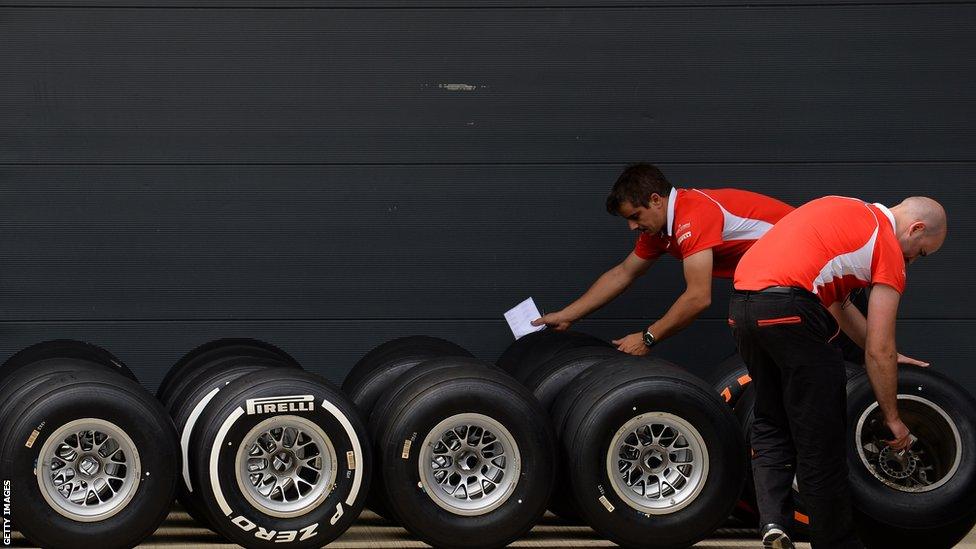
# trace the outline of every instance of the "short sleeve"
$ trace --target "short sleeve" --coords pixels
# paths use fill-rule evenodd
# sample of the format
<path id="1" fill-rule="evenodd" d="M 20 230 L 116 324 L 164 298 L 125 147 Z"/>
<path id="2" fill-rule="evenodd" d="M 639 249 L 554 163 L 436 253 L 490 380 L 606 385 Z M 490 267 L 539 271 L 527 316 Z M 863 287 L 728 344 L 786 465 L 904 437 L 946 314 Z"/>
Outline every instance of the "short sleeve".
<path id="1" fill-rule="evenodd" d="M 904 292 L 906 285 L 906 277 L 904 256 L 898 244 L 893 235 L 889 234 L 879 239 L 875 248 L 872 263 L 871 284 L 881 283 L 891 286 L 900 293 Z"/>
<path id="2" fill-rule="evenodd" d="M 656 234 L 640 233 L 635 244 L 634 253 L 643 260 L 653 260 L 659 257 L 666 251 L 668 243 L 667 240 Z"/>
<path id="3" fill-rule="evenodd" d="M 690 256 L 700 251 L 720 245 L 723 241 L 722 234 L 724 219 L 721 210 L 713 204 L 701 203 L 686 216 L 675 220 L 675 226 L 673 230 L 673 238 L 680 251 L 682 258 Z"/>

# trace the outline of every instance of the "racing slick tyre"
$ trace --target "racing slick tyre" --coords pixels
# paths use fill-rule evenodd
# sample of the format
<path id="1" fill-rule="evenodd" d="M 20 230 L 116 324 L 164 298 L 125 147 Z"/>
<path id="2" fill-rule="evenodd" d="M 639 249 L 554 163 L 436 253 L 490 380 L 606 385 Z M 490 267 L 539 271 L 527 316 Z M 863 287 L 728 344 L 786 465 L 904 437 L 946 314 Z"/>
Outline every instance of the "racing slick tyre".
<path id="1" fill-rule="evenodd" d="M 911 366 L 903 366 L 899 369 L 898 400 L 902 419 L 918 439 L 904 464 L 897 460 L 882 441 L 886 434 L 880 428 L 880 413 L 865 370 L 859 365 L 847 362 L 848 464 L 858 536 L 869 547 L 899 547 L 913 540 L 925 540 L 925 547 L 951 547 L 966 535 L 976 523 L 976 514 L 970 511 L 976 507 L 976 465 L 962 457 L 976 451 L 976 404 L 968 393 L 939 373 Z M 794 482 L 794 523 L 791 530 L 795 536 L 804 537 L 809 534 L 809 519 L 801 495 Z M 748 439 L 753 418 L 754 390 L 748 389 L 735 409 Z M 742 497 L 749 505 L 756 506 L 751 470 L 747 470 L 749 481 Z M 759 523 L 756 515 L 751 523 Z"/>
<path id="2" fill-rule="evenodd" d="M 548 413 L 561 392 L 571 383 L 574 378 L 591 367 L 605 360 L 626 355 L 612 347 L 596 346 L 587 346 L 567 349 L 539 366 L 529 376 L 523 383 L 534 395 L 544 410 Z M 550 501 L 549 510 L 570 523 L 579 523 L 581 518 L 575 509 L 567 483 L 557 483 L 554 489 L 554 495 Z M 558 459 L 554 464 L 557 469 L 557 479 L 562 477 L 561 469 L 566 460 Z M 557 444 L 557 453 L 562 451 Z"/>
<path id="3" fill-rule="evenodd" d="M 737 352 L 724 360 L 714 368 L 707 380 L 730 407 L 734 408 L 739 399 L 751 381 L 746 365 Z"/>
<path id="4" fill-rule="evenodd" d="M 368 489 L 371 455 L 364 428 L 353 405 L 332 385 L 318 376 L 295 369 L 274 368 L 253 372 L 235 379 L 216 394 L 200 416 L 189 440 L 190 479 L 201 510 L 211 527 L 231 542 L 250 548 L 290 547 L 299 548 L 321 547 L 342 534 L 361 513 Z"/>
<path id="5" fill-rule="evenodd" d="M 342 390 L 353 402 L 367 419 L 380 395 L 395 382 L 398 377 L 418 364 L 429 359 L 446 356 L 473 357 L 469 351 L 458 345 L 443 339 L 426 336 L 410 336 L 392 340 L 382 344 L 368 352 L 352 369 L 342 383 Z"/>
<path id="6" fill-rule="evenodd" d="M 970 531 L 976 521 L 976 457 L 976 401 L 961 387 L 938 372 L 911 366 L 902 366 L 898 373 L 898 406 L 902 420 L 917 439 L 908 452 L 908 459 L 900 462 L 881 440 L 883 434 L 875 427 L 883 423 L 866 371 L 851 377 L 847 385 L 848 419 L 848 459 L 852 491 L 861 540 L 869 547 L 902 547 L 906 540 L 915 540 L 929 548 L 951 547 Z"/>
<path id="7" fill-rule="evenodd" d="M 191 479 L 188 455 L 190 438 L 198 423 L 197 421 L 206 407 L 216 394 L 233 380 L 253 372 L 281 367 L 286 364 L 276 359 L 245 357 L 233 357 L 219 361 L 219 367 L 209 368 L 199 368 L 187 373 L 188 382 L 177 392 L 170 394 L 169 412 L 179 435 L 183 466 L 177 492 L 177 498 L 191 517 L 202 524 L 207 524 L 205 517 L 199 506 L 199 500 L 195 496 Z"/>
<path id="8" fill-rule="evenodd" d="M 101 549 L 132 547 L 154 532 L 166 517 L 173 499 L 180 465 L 180 457 L 175 429 L 158 402 L 138 384 L 117 373 L 78 369 L 72 372 L 49 376 L 29 390 L 19 392 L 16 402 L 6 407 L 0 427 L 0 469 L 11 483 L 13 525 L 29 540 L 40 547 L 75 548 L 94 542 Z"/>
<path id="9" fill-rule="evenodd" d="M 33 345 L 16 353 L 0 366 L 0 381 L 22 368 L 49 359 L 55 359 L 74 360 L 103 365 L 108 369 L 136 382 L 138 380 L 128 367 L 112 354 L 102 348 L 88 343 L 72 340 L 53 340 Z"/>
<path id="10" fill-rule="evenodd" d="M 381 496 L 398 522 L 423 541 L 435 547 L 477 549 L 503 547 L 528 532 L 543 515 L 554 480 L 554 437 L 543 411 L 530 393 L 513 379 L 488 363 L 472 359 L 451 358 L 430 360 L 414 369 L 383 396 L 384 406 L 375 409 L 369 426 L 379 452 Z"/>
<path id="11" fill-rule="evenodd" d="M 544 410 L 549 411 L 553 403 L 561 392 L 578 375 L 592 366 L 608 358 L 627 356 L 613 347 L 601 346 L 587 346 L 568 349 L 561 352 L 539 366 L 522 382 L 534 395 Z"/>
<path id="12" fill-rule="evenodd" d="M 624 547 L 676 548 L 689 546 L 708 536 L 725 521 L 742 488 L 745 459 L 744 443 L 732 412 L 708 384 L 682 369 L 661 360 L 624 357 L 603 362 L 580 375 L 565 390 L 555 406 L 562 428 L 560 441 L 568 459 L 568 472 L 576 505 L 588 524 L 603 536 Z"/>
<path id="13" fill-rule="evenodd" d="M 301 368 L 292 357 L 276 346 L 258 340 L 236 339 L 223 339 L 206 343 L 192 350 L 181 358 L 167 373 L 156 391 L 156 397 L 166 405 L 171 397 L 172 393 L 179 392 L 185 385 L 185 378 L 193 371 L 200 368 L 211 367 L 221 361 L 238 357 L 248 357 L 278 360 L 288 367 Z"/>
<path id="14" fill-rule="evenodd" d="M 530 333 L 518 339 L 508 347 L 496 362 L 497 366 L 520 381 L 524 381 L 538 366 L 552 358 L 559 353 L 570 348 L 586 346 L 596 346 L 611 347 L 608 342 L 590 335 L 573 331 L 556 331 L 549 328 L 541 331 Z"/>

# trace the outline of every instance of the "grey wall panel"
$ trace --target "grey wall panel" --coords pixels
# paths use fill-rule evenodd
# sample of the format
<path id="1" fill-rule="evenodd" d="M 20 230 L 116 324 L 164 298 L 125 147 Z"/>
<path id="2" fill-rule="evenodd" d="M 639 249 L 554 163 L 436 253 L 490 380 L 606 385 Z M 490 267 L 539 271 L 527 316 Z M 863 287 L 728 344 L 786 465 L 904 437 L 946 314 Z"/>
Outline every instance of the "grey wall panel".
<path id="1" fill-rule="evenodd" d="M 274 343 L 293 355 L 306 368 L 339 383 L 355 362 L 372 347 L 395 337 L 424 334 L 447 338 L 467 348 L 480 358 L 494 361 L 513 339 L 503 321 L 351 321 L 205 322 L 91 322 L 69 323 L 0 323 L 4 336 L 0 341 L 0 360 L 4 360 L 15 351 L 34 343 L 54 337 L 76 338 L 105 346 L 128 364 L 147 387 L 155 390 L 168 368 L 186 352 L 200 344 L 223 337 L 253 337 Z M 900 349 L 907 354 L 931 361 L 934 368 L 950 376 L 976 394 L 976 372 L 972 367 L 972 357 L 976 355 L 976 338 L 972 337 L 976 321 L 900 321 L 898 334 Z M 671 360 L 704 376 L 719 362 L 735 350 L 726 322 L 719 320 L 699 322 L 654 350 L 657 356 Z M 618 337 L 641 328 L 631 321 L 583 321 L 579 329 L 606 338 Z"/>
<path id="2" fill-rule="evenodd" d="M 494 319 L 529 294 L 550 311 L 563 305 L 630 251 L 634 238 L 621 219 L 606 214 L 602 200 L 622 166 L 480 166 L 0 166 L 0 320 L 371 319 Z M 846 194 L 891 205 L 911 194 L 929 193 L 947 203 L 950 222 L 949 239 L 942 252 L 909 268 L 909 289 L 902 304 L 902 318 L 973 318 L 976 298 L 969 288 L 974 262 L 976 223 L 968 210 L 976 201 L 975 163 L 924 164 L 662 165 L 677 186 L 734 186 L 763 192 L 797 205 L 822 194 Z M 667 255 L 629 294 L 597 314 L 602 318 L 651 318 L 660 315 L 684 286 L 679 264 Z M 717 281 L 715 303 L 706 318 L 723 318 L 728 282 Z"/>
<path id="3" fill-rule="evenodd" d="M 649 155 L 669 162 L 974 160 L 976 101 L 976 4 L 917 5 L 678 7 L 639 9 L 294 10 L 2 8 L 0 24 L 0 162 L 403 163 L 520 162 L 624 162 Z"/>

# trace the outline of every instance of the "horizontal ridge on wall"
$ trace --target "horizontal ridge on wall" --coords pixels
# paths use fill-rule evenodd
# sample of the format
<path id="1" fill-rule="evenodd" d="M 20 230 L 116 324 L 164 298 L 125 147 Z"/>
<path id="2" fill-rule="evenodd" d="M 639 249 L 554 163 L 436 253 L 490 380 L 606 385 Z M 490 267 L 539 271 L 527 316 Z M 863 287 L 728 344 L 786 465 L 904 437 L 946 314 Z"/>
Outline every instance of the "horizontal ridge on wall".
<path id="1" fill-rule="evenodd" d="M 576 166 L 0 166 L 0 263 L 3 267 L 0 320 L 214 318 L 492 318 L 530 294 L 551 311 L 585 290 L 595 278 L 631 252 L 635 236 L 619 218 L 606 214 L 604 197 L 625 164 Z M 660 165 L 677 187 L 736 187 L 768 194 L 795 205 L 831 193 L 892 205 L 909 195 L 926 194 L 942 201 L 948 209 L 950 232 L 942 251 L 908 268 L 908 289 L 901 305 L 901 315 L 914 318 L 971 318 L 976 307 L 970 279 L 976 263 L 972 250 L 976 221 L 967 210 L 976 200 L 976 163 L 914 164 Z M 600 312 L 610 317 L 637 318 L 662 314 L 684 287 L 679 263 L 667 255 L 623 297 Z M 728 281 L 717 281 L 710 317 L 722 318 Z M 631 160 L 656 160 L 647 154 Z"/>
<path id="2" fill-rule="evenodd" d="M 976 161 L 976 104 L 970 91 L 976 87 L 976 4 L 810 7 L 750 6 L 741 8 L 593 9 L 346 10 L 0 9 L 0 163 L 355 163 L 626 162 L 652 151 L 659 162 L 851 161 Z"/>

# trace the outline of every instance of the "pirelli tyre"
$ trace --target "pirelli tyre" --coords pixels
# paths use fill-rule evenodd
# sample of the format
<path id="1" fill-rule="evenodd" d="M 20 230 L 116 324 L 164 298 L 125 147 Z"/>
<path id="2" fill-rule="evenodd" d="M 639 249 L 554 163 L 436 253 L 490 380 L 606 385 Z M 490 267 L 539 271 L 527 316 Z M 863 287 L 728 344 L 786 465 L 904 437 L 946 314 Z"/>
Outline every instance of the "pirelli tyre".
<path id="1" fill-rule="evenodd" d="M 553 483 L 554 436 L 541 408 L 528 391 L 509 376 L 487 363 L 473 359 L 446 358 L 430 360 L 412 370 L 382 397 L 384 405 L 375 409 L 369 426 L 380 456 L 381 496 L 396 519 L 414 535 L 434 547 L 475 549 L 502 547 L 524 535 L 543 516 Z"/>
<path id="2" fill-rule="evenodd" d="M 373 349 L 357 362 L 342 383 L 342 390 L 354 403 L 364 416 L 368 418 L 379 396 L 396 381 L 398 377 L 420 363 L 429 359 L 446 356 L 473 357 L 471 353 L 459 345 L 443 339 L 426 336 L 408 336 L 386 342 Z"/>
<path id="3" fill-rule="evenodd" d="M 886 435 L 880 428 L 877 404 L 866 373 L 860 365 L 847 363 L 848 440 L 848 468 L 859 538 L 869 547 L 925 546 L 934 548 L 951 547 L 965 536 L 976 523 L 976 467 L 962 457 L 976 450 L 973 422 L 976 418 L 976 407 L 971 396 L 960 387 L 937 372 L 912 366 L 902 366 L 899 370 L 899 407 L 903 420 L 918 439 L 904 464 L 893 457 L 881 440 Z M 810 520 L 798 488 L 794 482 L 794 534 L 807 537 Z M 750 389 L 742 398 L 735 411 L 748 435 L 753 418 L 754 391 Z M 754 506 L 755 496 L 750 470 L 749 481 L 743 498 Z"/>
<path id="4" fill-rule="evenodd" d="M 592 366 L 606 359 L 627 356 L 613 347 L 605 346 L 586 346 L 566 349 L 540 365 L 522 382 L 534 395 L 544 410 L 548 412 L 553 403 L 565 387 L 569 385 L 575 377 Z"/>
<path id="5" fill-rule="evenodd" d="M 751 381 L 746 365 L 740 356 L 736 353 L 728 357 L 713 369 L 707 381 L 712 385 L 714 389 L 730 407 L 734 408 L 739 399 Z"/>
<path id="6" fill-rule="evenodd" d="M 541 331 L 532 333 L 519 338 L 508 347 L 496 362 L 497 366 L 520 381 L 524 381 L 539 366 L 563 351 L 574 347 L 593 346 L 611 347 L 609 343 L 596 337 L 583 333 L 572 331 L 558 331 L 546 329 Z"/>
<path id="7" fill-rule="evenodd" d="M 912 546 L 936 549 L 952 547 L 970 531 L 976 522 L 976 458 L 976 403 L 972 396 L 958 385 L 938 372 L 911 366 L 901 366 L 898 378 L 898 405 L 901 418 L 917 438 L 904 461 L 899 461 L 879 439 L 880 414 L 866 372 L 860 372 L 849 379 L 847 387 L 848 415 L 848 461 L 859 535 L 867 547 L 899 547 Z"/>
<path id="8" fill-rule="evenodd" d="M 62 339 L 48 341 L 36 344 L 20 351 L 12 356 L 0 366 L 0 380 L 27 366 L 34 368 L 35 363 L 51 359 L 72 360 L 90 364 L 98 364 L 127 378 L 136 381 L 136 377 L 126 365 L 116 357 L 102 348 L 89 343 L 73 340 Z"/>
<path id="9" fill-rule="evenodd" d="M 234 380 L 217 394 L 202 413 L 190 438 L 190 477 L 199 505 L 210 526 L 233 543 L 254 548 L 286 547 L 307 548 L 323 546 L 343 533 L 361 512 L 369 488 L 371 455 L 364 428 L 353 405 L 332 385 L 318 376 L 298 370 L 278 368 L 250 373 Z"/>
<path id="10" fill-rule="evenodd" d="M 613 347 L 597 346 L 588 346 L 566 349 L 536 368 L 524 381 L 524 385 L 531 391 L 547 414 L 551 412 L 551 407 L 560 394 L 578 375 L 604 360 L 627 356 Z M 581 518 L 574 505 L 568 482 L 557 482 L 549 506 L 550 510 L 568 522 L 579 523 Z M 564 459 L 557 459 L 554 465 L 557 469 L 557 478 L 563 478 Z M 562 452 L 557 444 L 557 454 Z"/>
<path id="11" fill-rule="evenodd" d="M 262 358 L 279 361 L 286 367 L 300 368 L 297 362 L 289 355 L 277 347 L 268 343 L 251 339 L 221 339 L 204 344 L 192 350 L 181 358 L 167 373 L 156 391 L 156 397 L 166 405 L 172 397 L 173 393 L 179 392 L 186 384 L 188 375 L 198 369 L 218 366 L 222 361 L 242 357 Z"/>
<path id="12" fill-rule="evenodd" d="M 199 505 L 190 476 L 189 457 L 189 445 L 191 436 L 202 413 L 218 392 L 235 379 L 254 372 L 283 367 L 288 365 L 277 359 L 246 357 L 234 357 L 220 360 L 218 367 L 197 368 L 186 374 L 187 382 L 178 392 L 171 393 L 168 405 L 170 415 L 173 420 L 179 436 L 183 464 L 177 492 L 177 498 L 191 516 L 200 523 L 207 524 L 205 516 Z"/>
<path id="13" fill-rule="evenodd" d="M 74 548 L 95 542 L 100 549 L 132 547 L 154 532 L 166 517 L 173 499 L 180 462 L 175 429 L 157 401 L 136 383 L 119 374 L 83 369 L 44 377 L 43 382 L 16 394 L 16 401 L 5 406 L 0 424 L 0 469 L 10 482 L 12 517 L 13 524 L 29 541 L 41 547 Z"/>
<path id="14" fill-rule="evenodd" d="M 725 521 L 742 488 L 745 459 L 744 443 L 731 411 L 708 384 L 680 368 L 660 360 L 626 357 L 605 361 L 587 370 L 565 389 L 553 409 L 562 427 L 560 440 L 567 457 L 567 474 L 577 507 L 588 524 L 610 540 L 624 547 L 678 548 L 692 545 L 710 534 Z"/>

